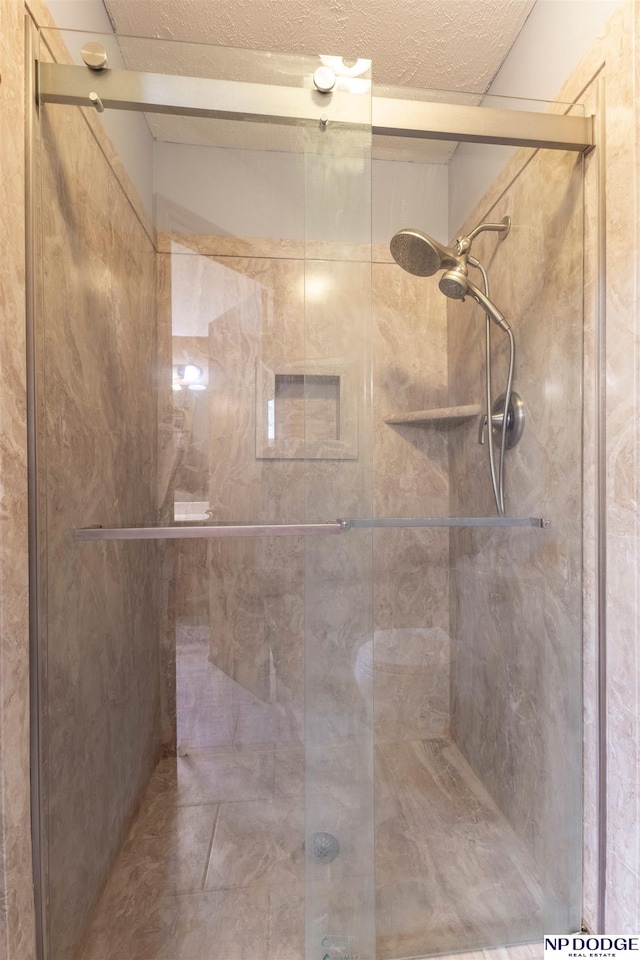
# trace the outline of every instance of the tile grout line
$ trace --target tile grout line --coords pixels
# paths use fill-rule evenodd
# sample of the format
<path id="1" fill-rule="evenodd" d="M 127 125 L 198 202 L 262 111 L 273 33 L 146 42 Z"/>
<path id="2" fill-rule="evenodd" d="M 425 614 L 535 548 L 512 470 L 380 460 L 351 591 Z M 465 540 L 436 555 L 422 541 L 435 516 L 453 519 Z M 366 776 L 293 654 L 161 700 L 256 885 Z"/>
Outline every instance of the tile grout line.
<path id="1" fill-rule="evenodd" d="M 202 880 L 201 892 L 206 891 L 206 886 L 213 849 L 220 815 L 220 802 L 216 806 L 216 813 L 210 842 L 207 850 L 206 863 Z"/>

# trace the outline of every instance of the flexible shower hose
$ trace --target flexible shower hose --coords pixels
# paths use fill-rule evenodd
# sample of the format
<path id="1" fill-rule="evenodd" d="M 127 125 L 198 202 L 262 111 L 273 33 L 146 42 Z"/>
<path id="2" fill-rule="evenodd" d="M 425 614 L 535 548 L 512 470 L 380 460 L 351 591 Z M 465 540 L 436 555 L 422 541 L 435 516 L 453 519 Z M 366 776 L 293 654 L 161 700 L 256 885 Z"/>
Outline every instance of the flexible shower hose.
<path id="1" fill-rule="evenodd" d="M 491 320 L 487 314 L 486 319 L 486 353 L 485 376 L 487 412 L 487 428 L 490 472 L 493 492 L 498 515 L 503 517 L 505 512 L 504 493 L 504 470 L 506 446 L 506 438 L 508 426 L 508 415 L 511 399 L 515 362 L 515 340 L 511 328 L 507 327 L 507 333 L 509 337 L 510 349 L 509 365 L 502 420 L 500 447 L 500 453 L 497 473 L 496 470 L 493 443 L 492 405 L 491 345 Z M 483 265 L 473 257 L 469 256 L 468 262 L 480 270 L 483 278 L 485 296 L 490 299 L 489 281 L 487 273 Z"/>

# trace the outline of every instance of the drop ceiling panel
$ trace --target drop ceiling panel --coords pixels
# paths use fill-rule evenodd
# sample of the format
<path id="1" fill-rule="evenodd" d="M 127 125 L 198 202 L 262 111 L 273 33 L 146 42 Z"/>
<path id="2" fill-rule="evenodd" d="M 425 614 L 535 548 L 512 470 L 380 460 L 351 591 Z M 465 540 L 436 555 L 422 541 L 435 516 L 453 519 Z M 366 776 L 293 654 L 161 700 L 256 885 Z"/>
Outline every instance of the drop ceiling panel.
<path id="1" fill-rule="evenodd" d="M 105 0 L 105 5 L 118 34 L 155 37 L 312 56 L 323 54 L 372 59 L 375 82 L 417 87 L 482 92 L 487 89 L 534 5 L 534 0 L 356 0 Z M 189 59 L 186 53 L 179 71 L 189 72 Z"/>
<path id="2" fill-rule="evenodd" d="M 359 58 L 372 60 L 376 95 L 418 96 L 416 89 L 485 92 L 533 7 L 533 0 L 382 0 L 129 0 L 103 0 L 118 35 L 124 61 L 129 69 L 283 85 L 308 86 L 322 55 L 341 56 L 348 62 Z M 147 116 L 151 133 L 160 140 L 237 148 L 299 152 L 305 148 L 300 131 L 295 128 L 262 124 L 191 119 L 163 116 Z M 421 141 L 374 137 L 374 158 L 447 164 L 456 146 L 455 142 Z M 144 43 L 143 37 L 172 40 L 165 45 Z M 478 103 L 479 96 L 471 96 L 465 102 Z"/>

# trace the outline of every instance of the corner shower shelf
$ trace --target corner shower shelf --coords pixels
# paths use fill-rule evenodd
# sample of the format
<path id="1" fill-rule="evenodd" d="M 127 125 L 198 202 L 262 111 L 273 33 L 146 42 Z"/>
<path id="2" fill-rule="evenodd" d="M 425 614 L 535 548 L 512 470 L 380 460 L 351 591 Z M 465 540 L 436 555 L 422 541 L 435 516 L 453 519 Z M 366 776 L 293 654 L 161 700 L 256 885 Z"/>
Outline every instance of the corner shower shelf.
<path id="1" fill-rule="evenodd" d="M 73 534 L 75 541 L 195 539 L 250 537 L 338 535 L 357 529 L 387 528 L 520 527 L 546 528 L 550 526 L 550 521 L 537 517 L 417 517 L 411 518 L 340 518 L 334 521 L 320 523 L 274 524 L 261 524 L 239 523 L 218 524 L 214 522 L 203 524 L 177 522 L 164 525 L 114 528 L 106 528 L 99 526 L 76 529 Z"/>
<path id="2" fill-rule="evenodd" d="M 428 424 L 447 426 L 453 426 L 474 418 L 481 414 L 481 407 L 477 404 L 438 408 L 399 414 L 385 418 L 384 422 L 388 424 L 398 424 L 420 426 Z"/>

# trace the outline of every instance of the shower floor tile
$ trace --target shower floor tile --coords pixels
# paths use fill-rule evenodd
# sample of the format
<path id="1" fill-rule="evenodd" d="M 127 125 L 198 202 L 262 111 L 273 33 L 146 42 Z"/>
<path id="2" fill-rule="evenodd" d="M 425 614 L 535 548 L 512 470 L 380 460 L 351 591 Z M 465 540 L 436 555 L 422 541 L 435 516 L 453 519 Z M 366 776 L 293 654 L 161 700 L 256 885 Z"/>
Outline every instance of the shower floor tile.
<path id="1" fill-rule="evenodd" d="M 180 805 L 220 803 L 238 801 L 268 799 L 273 796 L 275 780 L 275 754 L 273 749 L 240 752 L 191 755 L 177 759 L 175 793 L 176 803 Z"/>
<path id="2" fill-rule="evenodd" d="M 360 776 L 341 784 L 329 776 L 344 765 L 331 755 L 325 771 L 331 787 L 324 794 L 313 781 L 306 809 L 323 830 L 333 828 L 340 834 L 342 857 L 329 866 L 308 864 L 306 872 L 302 847 L 305 813 L 302 753 L 268 747 L 264 751 L 218 752 L 160 761 L 135 820 L 74 960 L 304 960 L 305 880 L 308 886 L 312 914 L 325 913 L 323 890 L 338 900 L 328 909 L 335 922 L 343 908 L 348 916 L 370 916 L 374 906 L 350 906 L 352 895 L 369 896 L 373 867 L 367 833 L 353 816 Z M 441 954 L 455 943 L 457 951 L 481 942 L 503 942 L 538 923 L 542 899 L 526 852 L 454 745 L 447 741 L 416 741 L 383 745 L 377 748 L 376 815 L 376 866 L 377 960 Z M 448 955 L 446 960 L 540 960 L 540 945 Z"/>
<path id="3" fill-rule="evenodd" d="M 453 943 L 462 951 L 480 942 L 503 942 L 510 938 L 524 940 L 540 928 L 544 895 L 535 880 L 535 867 L 524 847 L 453 743 L 443 739 L 382 745 L 377 752 L 376 865 L 378 948 L 381 957 L 418 957 L 451 949 Z"/>
<path id="4" fill-rule="evenodd" d="M 251 886 L 259 883 L 282 884 L 295 881 L 302 887 L 304 878 L 304 805 L 300 800 L 275 799 L 264 801 L 221 804 L 205 882 L 205 889 Z"/>
<path id="5" fill-rule="evenodd" d="M 450 954 L 439 957 L 438 960 L 543 960 L 544 949 L 542 941 L 537 943 L 525 944 L 506 948 L 494 949 L 466 952 L 458 954 Z"/>
<path id="6" fill-rule="evenodd" d="M 269 888 L 264 886 L 247 889 L 236 889 L 168 897 L 158 897 L 146 910 L 132 909 L 125 915 L 119 915 L 114 926 L 93 927 L 78 960 L 204 960 L 255 960 L 260 957 L 268 957 L 269 917 Z"/>

